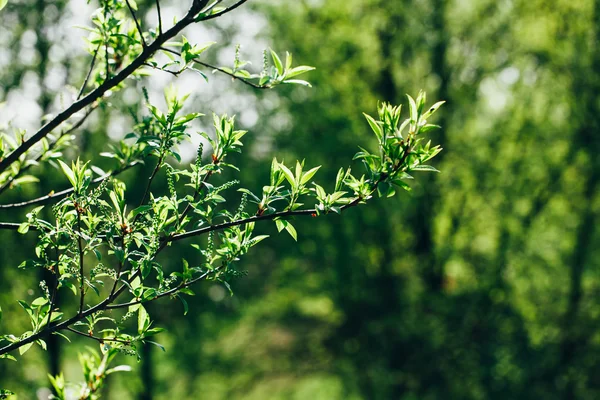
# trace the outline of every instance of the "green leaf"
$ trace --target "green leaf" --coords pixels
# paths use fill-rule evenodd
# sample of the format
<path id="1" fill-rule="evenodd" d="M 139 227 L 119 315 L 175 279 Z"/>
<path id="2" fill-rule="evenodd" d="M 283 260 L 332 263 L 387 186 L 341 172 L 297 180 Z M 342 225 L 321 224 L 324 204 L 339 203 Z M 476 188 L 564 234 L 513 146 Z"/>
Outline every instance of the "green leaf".
<path id="1" fill-rule="evenodd" d="M 315 70 L 315 68 L 310 66 L 299 66 L 294 68 L 287 71 L 286 76 L 288 79 L 299 75 L 310 71 Z"/>
<path id="2" fill-rule="evenodd" d="M 284 229 L 286 225 L 286 221 L 280 219 L 276 219 L 275 221 L 278 232 L 280 232 Z"/>
<path id="3" fill-rule="evenodd" d="M 271 49 L 270 48 L 270 52 L 275 66 L 280 76 L 283 75 L 284 71 L 284 68 L 281 60 L 277 54 Z"/>
<path id="4" fill-rule="evenodd" d="M 415 100 L 409 95 L 407 95 L 408 100 L 410 105 L 410 119 L 415 123 L 417 122 L 418 114 L 417 106 Z"/>
<path id="5" fill-rule="evenodd" d="M 286 230 L 295 241 L 297 241 L 297 233 L 295 229 L 292 224 L 288 222 L 285 228 Z"/>
<path id="6" fill-rule="evenodd" d="M 32 347 L 33 343 L 34 342 L 32 342 L 24 345 L 19 348 L 19 354 L 22 355 L 24 354 Z"/>
<path id="7" fill-rule="evenodd" d="M 279 163 L 279 167 L 283 173 L 286 179 L 290 184 L 292 188 L 296 188 L 296 184 L 294 176 L 290 169 L 283 164 L 284 163 Z"/>
<path id="8" fill-rule="evenodd" d="M 14 180 L 13 183 L 16 184 L 35 183 L 39 182 L 39 180 L 37 177 L 30 175 L 27 175 L 23 176 Z"/>
<path id="9" fill-rule="evenodd" d="M 28 222 L 24 222 L 20 224 L 18 229 L 18 233 L 25 234 L 28 232 L 29 228 L 29 224 Z"/>
<path id="10" fill-rule="evenodd" d="M 149 327 L 150 323 L 150 318 L 147 312 L 143 306 L 140 306 L 138 310 L 138 333 L 140 334 L 142 333 Z"/>
<path id="11" fill-rule="evenodd" d="M 66 176 L 74 188 L 75 186 L 76 188 L 77 182 L 74 173 L 70 167 L 65 163 L 61 160 L 57 160 L 63 172 Z"/>
<path id="12" fill-rule="evenodd" d="M 320 168 L 322 166 L 317 166 L 304 173 L 301 179 L 301 185 L 303 185 L 310 181 L 312 178 Z"/>
<path id="13" fill-rule="evenodd" d="M 128 365 L 120 365 L 113 368 L 106 370 L 105 374 L 108 375 L 109 375 L 116 372 L 128 372 L 132 371 L 132 368 Z"/>
<path id="14" fill-rule="evenodd" d="M 144 342 L 152 344 L 158 347 L 164 351 L 162 352 L 166 352 L 166 350 L 164 346 L 156 342 L 151 341 L 147 341 L 147 340 Z"/>
<path id="15" fill-rule="evenodd" d="M 426 171 L 437 172 L 441 172 L 432 166 L 428 165 L 418 165 L 414 167 L 413 166 L 412 171 Z"/>
<path id="16" fill-rule="evenodd" d="M 312 85 L 308 82 L 304 80 L 288 79 L 286 80 L 284 80 L 283 83 L 292 84 L 297 84 L 308 87 L 312 87 Z"/>
<path id="17" fill-rule="evenodd" d="M 183 297 L 183 296 L 178 293 L 176 295 L 182 303 L 184 308 L 184 315 L 188 315 L 187 314 L 189 310 L 189 306 L 187 302 Z"/>
<path id="18" fill-rule="evenodd" d="M 0 0 L 0 10 L 1 10 L 7 5 L 8 1 L 9 0 Z"/>
<path id="19" fill-rule="evenodd" d="M 371 128 L 376 135 L 379 140 L 383 137 L 383 134 L 382 129 L 379 123 L 375 121 L 375 119 L 369 115 L 364 113 L 363 114 L 368 122 L 371 127 Z"/>
<path id="20" fill-rule="evenodd" d="M 275 220 L 278 231 L 279 232 L 280 232 L 284 229 L 286 230 L 295 241 L 297 241 L 297 233 L 295 229 L 292 224 L 288 221 L 286 220 L 279 219 Z"/>
<path id="21" fill-rule="evenodd" d="M 39 297 L 34 300 L 33 301 L 31 304 L 34 308 L 37 308 L 43 305 L 48 303 L 48 300 L 42 297 Z"/>
<path id="22" fill-rule="evenodd" d="M 437 111 L 445 102 L 446 101 L 441 101 L 437 102 L 424 113 L 423 118 L 427 118 Z"/>

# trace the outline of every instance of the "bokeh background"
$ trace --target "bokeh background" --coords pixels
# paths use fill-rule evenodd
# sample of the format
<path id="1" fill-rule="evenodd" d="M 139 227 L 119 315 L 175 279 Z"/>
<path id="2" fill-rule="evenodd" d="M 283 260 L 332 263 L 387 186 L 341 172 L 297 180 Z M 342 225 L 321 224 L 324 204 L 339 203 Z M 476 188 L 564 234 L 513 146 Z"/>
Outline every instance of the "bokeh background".
<path id="1" fill-rule="evenodd" d="M 430 137 L 445 148 L 434 164 L 443 173 L 417 176 L 412 193 L 379 200 L 337 216 L 296 221 L 298 244 L 266 223 L 261 229 L 274 235 L 240 261 L 248 276 L 233 283 L 234 297 L 216 283 L 200 283 L 185 318 L 180 302 L 164 300 L 148 306 L 158 325 L 169 328 L 157 338 L 168 349 L 143 348 L 141 362 L 123 357 L 135 370 L 109 380 L 105 399 L 311 399 L 600 399 L 600 220 L 600 0 L 301 0 L 297 1 L 251 1 L 233 14 L 185 31 L 191 42 L 219 41 L 206 57 L 218 64 L 231 65 L 236 43 L 242 44 L 242 54 L 260 69 L 263 48 L 292 52 L 297 63 L 318 67 L 307 76 L 314 88 L 284 87 L 261 93 L 214 74 L 208 84 L 192 72 L 175 83 L 192 93 L 192 111 L 238 114 L 240 126 L 248 130 L 245 152 L 234 161 L 244 167 L 238 177 L 252 189 L 266 182 L 270 158 L 305 159 L 308 166 L 324 165 L 317 177 L 323 182 L 332 182 L 339 167 L 349 165 L 358 145 L 371 147 L 373 139 L 361 112 L 374 113 L 378 99 L 400 104 L 423 88 L 431 101 L 447 100 L 434 121 L 444 127 Z M 69 104 L 72 88 L 81 84 L 90 58 L 83 49 L 84 26 L 96 5 L 79 0 L 10 0 L 0 19 L 0 121 L 13 127 L 34 130 L 45 116 Z M 100 109 L 78 133 L 78 148 L 66 155 L 109 165 L 98 157 L 108 141 L 122 137 L 133 124 L 128 109 L 140 110 L 141 86 L 147 86 L 156 100 L 173 77 L 159 74 L 113 96 L 113 106 Z M 63 370 L 70 381 L 81 379 L 76 353 L 87 343 L 74 339 L 76 346 L 51 340 L 49 353 L 33 349 L 17 362 L 0 362 L 0 385 L 21 393 L 18 399 L 34 399 L 48 391 L 47 373 Z M 31 256 L 34 237 L 0 231 L 0 303 L 5 313 L 0 332 L 21 332 L 28 325 L 15 300 L 36 298 L 40 276 L 16 270 L 21 261 Z M 41 183 L 2 195 L 2 202 L 33 197 L 67 185 L 59 171 L 44 166 Z M 188 244 L 172 248 L 161 260 L 168 269 L 194 254 Z M 123 175 L 131 192 L 139 191 L 150 165 Z M 186 2 L 162 1 L 166 22 L 185 11 Z M 154 1 L 138 1 L 145 25 L 155 24 Z M 0 213 L 3 221 L 22 221 L 27 210 Z"/>

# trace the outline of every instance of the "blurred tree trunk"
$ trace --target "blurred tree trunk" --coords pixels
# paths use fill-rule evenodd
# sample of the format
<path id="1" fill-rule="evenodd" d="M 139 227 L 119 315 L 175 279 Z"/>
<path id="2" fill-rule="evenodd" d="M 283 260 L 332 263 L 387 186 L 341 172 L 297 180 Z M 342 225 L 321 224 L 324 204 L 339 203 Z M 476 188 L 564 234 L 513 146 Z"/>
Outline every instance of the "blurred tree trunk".
<path id="1" fill-rule="evenodd" d="M 597 219 L 597 206 L 595 202 L 600 189 L 600 105 L 598 101 L 600 90 L 600 0 L 595 0 L 593 4 L 592 31 L 579 38 L 579 54 L 588 54 L 590 59 L 584 56 L 574 68 L 573 81 L 573 97 L 578 100 L 574 105 L 574 113 L 579 118 L 580 126 L 574 138 L 574 145 L 588 160 L 587 170 L 583 171 L 580 178 L 586 180 L 583 192 L 584 202 L 580 208 L 579 225 L 576 235 L 576 240 L 572 253 L 570 268 L 569 292 L 566 311 L 563 317 L 563 327 L 558 360 L 556 367 L 557 377 L 564 373 L 566 382 L 563 396 L 564 400 L 579 398 L 577 390 L 578 377 L 575 373 L 576 364 L 581 352 L 586 348 L 594 330 L 587 326 L 581 309 L 582 301 L 585 295 L 583 284 L 583 277 L 586 269 L 592 269 L 594 260 L 590 257 L 594 245 Z"/>
<path id="2" fill-rule="evenodd" d="M 444 277 L 443 262 L 436 257 L 436 251 L 434 247 L 434 222 L 436 207 L 440 200 L 440 195 L 437 174 L 431 174 L 419 184 L 422 186 L 420 195 L 415 201 L 417 205 L 413 226 L 415 230 L 415 253 L 420 261 L 424 281 L 429 290 L 433 292 L 439 292 L 443 289 Z M 449 90 L 449 81 L 450 75 L 447 63 L 447 41 L 450 35 L 446 27 L 446 0 L 432 0 L 431 31 L 435 38 L 435 43 L 431 50 L 431 71 L 438 79 L 439 84 L 435 98 L 447 101 L 449 106 L 452 107 Z M 438 156 L 435 162 L 439 164 L 448 150 L 447 131 L 449 129 L 446 109 L 442 108 L 435 122 L 443 128 L 436 133 L 436 141 L 444 150 Z"/>

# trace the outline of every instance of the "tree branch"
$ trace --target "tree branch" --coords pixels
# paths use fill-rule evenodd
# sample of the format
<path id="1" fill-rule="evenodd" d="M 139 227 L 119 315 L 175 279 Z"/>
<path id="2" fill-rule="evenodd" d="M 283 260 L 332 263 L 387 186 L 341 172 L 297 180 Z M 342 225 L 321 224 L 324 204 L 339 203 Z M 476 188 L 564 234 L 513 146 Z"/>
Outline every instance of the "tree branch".
<path id="1" fill-rule="evenodd" d="M 209 20 L 223 15 L 244 4 L 247 0 L 240 0 L 240 1 L 222 11 L 200 19 L 201 20 L 195 21 L 195 16 L 199 11 L 193 5 L 184 17 L 171 28 L 163 34 L 158 36 L 155 41 L 143 49 L 139 56 L 117 74 L 109 79 L 109 77 L 99 86 L 87 95 L 71 104 L 69 107 L 60 113 L 42 127 L 34 134 L 6 157 L 0 161 L 0 173 L 5 170 L 23 154 L 27 151 L 34 145 L 77 112 L 89 105 L 104 95 L 104 93 L 118 85 L 131 75 L 141 66 L 158 50 L 167 42 L 192 23 Z"/>

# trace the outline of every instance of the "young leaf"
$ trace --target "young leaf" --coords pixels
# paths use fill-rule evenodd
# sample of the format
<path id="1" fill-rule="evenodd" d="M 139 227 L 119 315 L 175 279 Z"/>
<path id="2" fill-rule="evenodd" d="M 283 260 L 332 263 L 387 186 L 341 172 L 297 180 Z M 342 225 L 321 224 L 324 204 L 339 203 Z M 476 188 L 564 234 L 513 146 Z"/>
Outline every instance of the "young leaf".
<path id="1" fill-rule="evenodd" d="M 286 230 L 295 241 L 297 241 L 297 233 L 295 229 L 292 224 L 288 222 L 285 228 Z"/>
<path id="2" fill-rule="evenodd" d="M 74 173 L 70 167 L 65 163 L 61 160 L 57 160 L 63 172 L 68 179 L 74 188 L 75 186 L 76 188 L 77 182 Z"/>
<path id="3" fill-rule="evenodd" d="M 187 314 L 189 310 L 189 307 L 187 302 L 183 297 L 181 294 L 177 293 L 176 295 L 178 299 L 182 302 L 184 309 L 184 315 L 188 315 Z"/>
<path id="4" fill-rule="evenodd" d="M 283 83 L 293 84 L 297 84 L 308 87 L 312 87 L 312 86 L 309 82 L 302 80 L 290 79 L 286 79 L 288 80 L 284 80 Z"/>
<path id="5" fill-rule="evenodd" d="M 286 76 L 287 79 L 291 78 L 310 71 L 311 71 L 316 69 L 314 67 L 306 66 L 297 66 L 299 67 L 294 67 L 294 68 L 287 71 Z"/>
<path id="6" fill-rule="evenodd" d="M 413 171 L 424 171 L 441 172 L 432 166 L 428 165 L 418 165 L 412 168 Z"/>
<path id="7" fill-rule="evenodd" d="M 304 173 L 301 179 L 301 185 L 303 185 L 310 181 L 312 178 L 320 168 L 322 166 L 317 166 Z"/>
<path id="8" fill-rule="evenodd" d="M 22 355 L 24 354 L 30 349 L 33 344 L 33 342 L 26 344 L 20 347 L 19 350 L 19 354 Z"/>
<path id="9" fill-rule="evenodd" d="M 284 68 L 281 60 L 277 54 L 271 49 L 270 48 L 270 52 L 275 66 L 280 76 L 283 75 L 284 71 Z"/>

